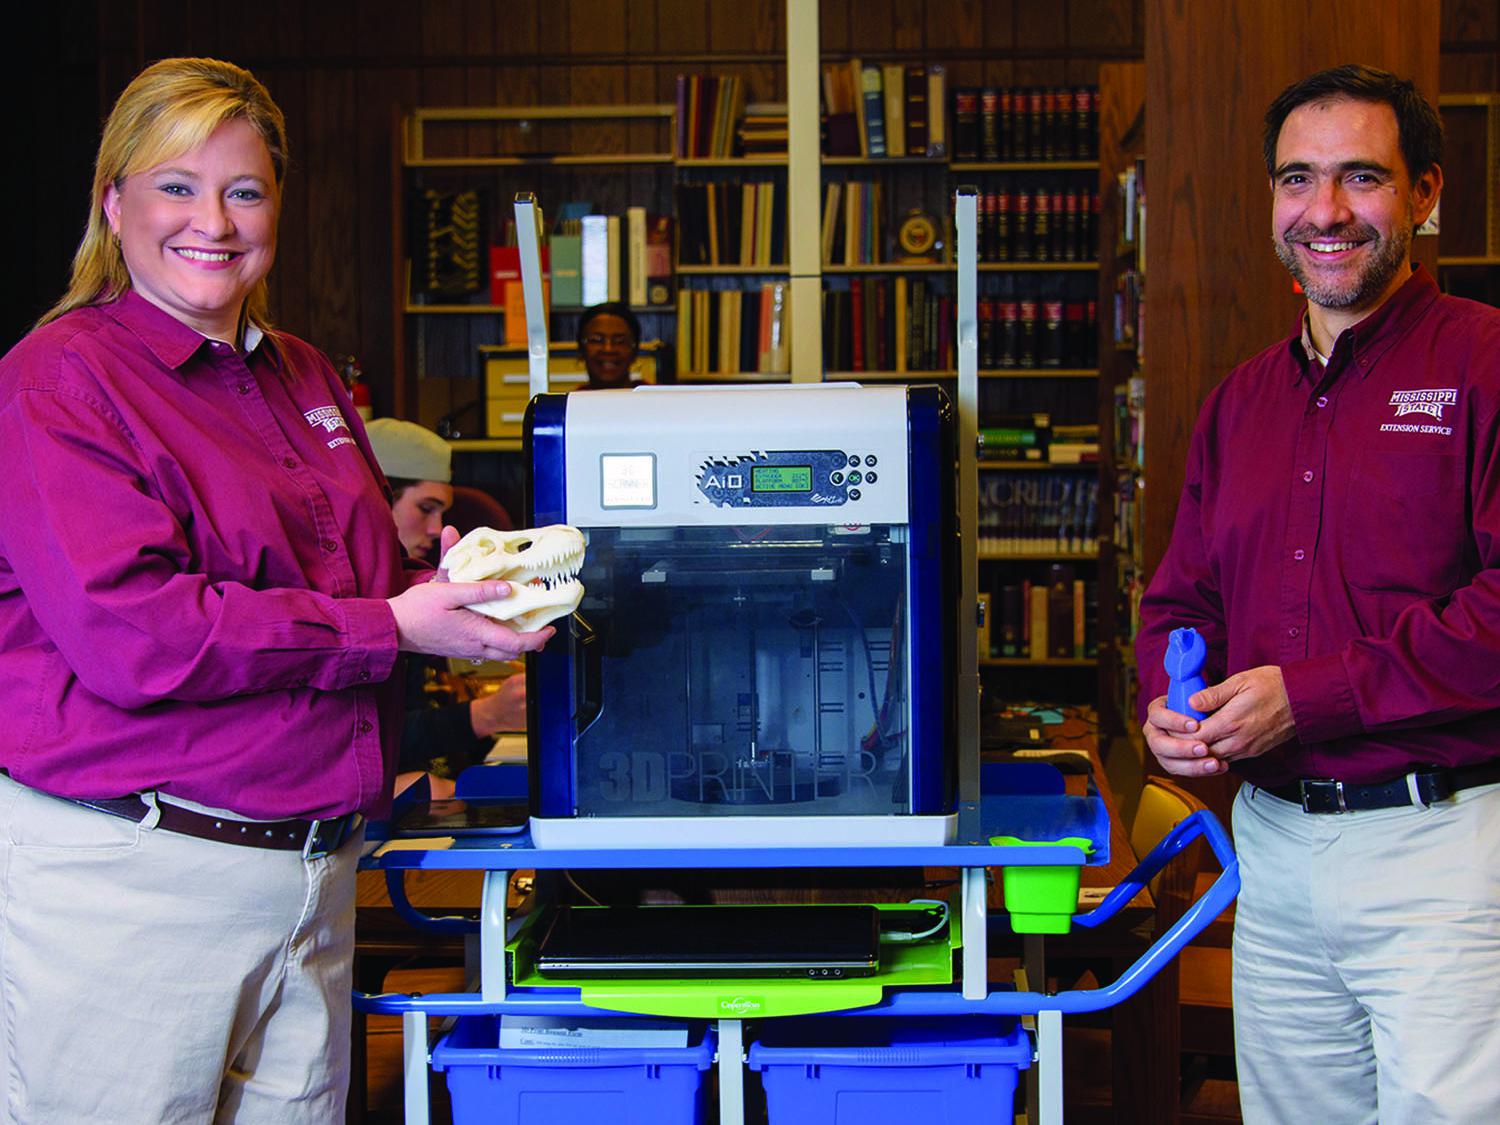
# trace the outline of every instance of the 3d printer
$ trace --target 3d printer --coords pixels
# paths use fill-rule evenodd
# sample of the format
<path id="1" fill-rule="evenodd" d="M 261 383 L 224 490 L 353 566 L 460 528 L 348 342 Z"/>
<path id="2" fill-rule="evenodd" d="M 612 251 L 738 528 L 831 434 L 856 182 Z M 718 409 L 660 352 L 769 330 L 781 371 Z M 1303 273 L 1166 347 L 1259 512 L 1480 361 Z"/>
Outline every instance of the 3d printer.
<path id="1" fill-rule="evenodd" d="M 539 847 L 946 842 L 956 827 L 955 661 L 958 564 L 954 412 L 936 386 L 793 385 L 770 387 L 657 387 L 536 397 L 527 415 L 525 433 L 533 526 L 569 522 L 587 536 L 583 603 L 561 636 L 533 658 L 530 733 L 532 835 Z"/>

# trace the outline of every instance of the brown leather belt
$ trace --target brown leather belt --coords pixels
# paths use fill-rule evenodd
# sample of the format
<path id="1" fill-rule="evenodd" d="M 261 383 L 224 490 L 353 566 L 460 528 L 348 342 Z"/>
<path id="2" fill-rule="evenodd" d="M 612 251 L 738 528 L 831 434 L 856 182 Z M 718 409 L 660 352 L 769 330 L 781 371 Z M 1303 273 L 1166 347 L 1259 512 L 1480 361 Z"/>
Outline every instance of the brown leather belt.
<path id="1" fill-rule="evenodd" d="M 303 859 L 320 858 L 336 851 L 358 828 L 362 818 L 356 813 L 325 819 L 290 819 L 267 822 L 245 821 L 198 812 L 159 800 L 155 806 L 159 811 L 158 828 L 198 838 L 243 846 L 277 850 L 301 851 Z M 98 799 L 61 798 L 79 806 L 92 809 L 139 823 L 151 812 L 151 804 L 138 794 L 118 798 Z"/>

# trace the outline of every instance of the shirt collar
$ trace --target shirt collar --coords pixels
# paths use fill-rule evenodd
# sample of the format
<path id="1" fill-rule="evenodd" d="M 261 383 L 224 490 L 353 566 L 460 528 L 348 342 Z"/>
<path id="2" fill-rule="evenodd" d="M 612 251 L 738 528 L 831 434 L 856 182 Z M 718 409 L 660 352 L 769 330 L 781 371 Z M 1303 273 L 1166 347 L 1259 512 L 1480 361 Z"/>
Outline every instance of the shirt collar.
<path id="1" fill-rule="evenodd" d="M 132 290 L 127 290 L 120 298 L 103 306 L 103 310 L 140 339 L 164 366 L 176 370 L 192 358 L 205 343 L 207 338 Z M 248 356 L 265 343 L 264 354 L 274 363 L 280 364 L 273 336 L 252 323 L 246 327 L 244 352 Z"/>
<path id="2" fill-rule="evenodd" d="M 1341 348 L 1348 353 L 1357 354 L 1369 362 L 1358 365 L 1360 376 L 1367 374 L 1370 366 L 1440 294 L 1432 275 L 1422 265 L 1415 265 L 1404 284 L 1371 314 L 1339 335 L 1329 354 L 1331 368 Z M 1299 319 L 1298 332 L 1287 342 L 1297 362 L 1297 379 L 1306 376 L 1311 365 L 1318 363 L 1311 341 L 1307 311 L 1305 307 Z M 1325 370 L 1319 363 L 1318 372 Z"/>

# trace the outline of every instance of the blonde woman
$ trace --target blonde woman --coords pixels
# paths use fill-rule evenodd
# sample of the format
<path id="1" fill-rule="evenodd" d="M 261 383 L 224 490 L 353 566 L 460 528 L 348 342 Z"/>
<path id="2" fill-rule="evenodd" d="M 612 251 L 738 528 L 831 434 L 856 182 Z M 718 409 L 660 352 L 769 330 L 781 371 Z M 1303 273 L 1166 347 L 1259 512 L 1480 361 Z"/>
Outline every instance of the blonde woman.
<path id="1" fill-rule="evenodd" d="M 103 129 L 87 225 L 66 295 L 0 363 L 0 589 L 0 902 L 0 1120 L 8 1122 L 330 1122 L 342 1119 L 347 1080 L 354 874 L 363 817 L 385 811 L 402 715 L 399 651 L 506 660 L 543 645 L 553 630 L 520 635 L 464 607 L 509 592 L 504 583 L 436 584 L 403 560 L 382 478 L 337 374 L 319 352 L 268 323 L 265 280 L 273 261 L 287 154 L 282 112 L 249 72 L 215 59 L 169 59 L 147 68 L 124 90 Z"/>

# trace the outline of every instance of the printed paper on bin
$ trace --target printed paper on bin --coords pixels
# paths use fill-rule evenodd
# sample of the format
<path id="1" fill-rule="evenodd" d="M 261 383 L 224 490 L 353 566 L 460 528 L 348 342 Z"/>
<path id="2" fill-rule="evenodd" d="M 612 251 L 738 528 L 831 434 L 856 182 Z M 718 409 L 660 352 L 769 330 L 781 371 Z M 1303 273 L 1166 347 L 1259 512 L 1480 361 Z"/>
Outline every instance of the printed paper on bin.
<path id="1" fill-rule="evenodd" d="M 676 1021 L 637 1019 L 579 1020 L 575 1016 L 501 1015 L 499 1045 L 503 1049 L 575 1047 L 668 1048 L 688 1046 L 688 1026 Z"/>

